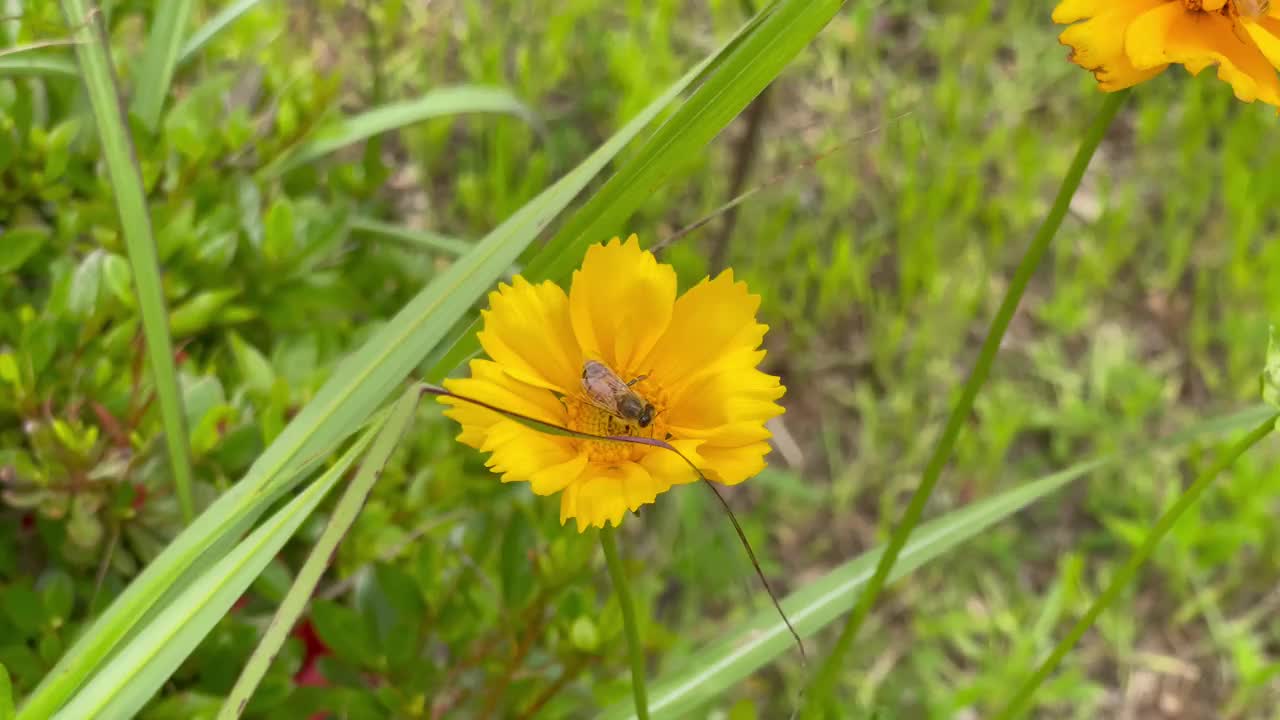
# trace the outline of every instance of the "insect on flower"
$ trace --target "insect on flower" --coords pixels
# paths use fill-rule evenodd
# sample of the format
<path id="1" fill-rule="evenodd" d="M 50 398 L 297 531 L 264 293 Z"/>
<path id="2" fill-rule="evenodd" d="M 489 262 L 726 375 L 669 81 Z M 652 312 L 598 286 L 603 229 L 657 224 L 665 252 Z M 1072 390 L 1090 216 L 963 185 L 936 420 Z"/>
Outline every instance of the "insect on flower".
<path id="1" fill-rule="evenodd" d="M 591 404 L 622 420 L 635 423 L 642 428 L 648 427 L 652 422 L 655 412 L 654 405 L 643 398 L 631 388 L 644 379 L 645 375 L 639 376 L 626 383 L 604 363 L 596 360 L 588 360 L 583 364 L 582 385 L 586 400 Z"/>
<path id="2" fill-rule="evenodd" d="M 1256 20 L 1268 14 L 1270 10 L 1270 0 L 1235 0 L 1233 6 L 1238 14 L 1252 20 Z"/>

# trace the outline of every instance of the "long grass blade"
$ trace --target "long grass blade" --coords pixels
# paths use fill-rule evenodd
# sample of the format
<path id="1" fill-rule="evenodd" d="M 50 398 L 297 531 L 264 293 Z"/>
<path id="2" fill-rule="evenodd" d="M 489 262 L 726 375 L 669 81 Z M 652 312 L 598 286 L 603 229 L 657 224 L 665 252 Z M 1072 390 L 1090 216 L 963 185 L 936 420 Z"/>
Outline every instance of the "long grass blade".
<path id="1" fill-rule="evenodd" d="M 249 659 L 219 712 L 216 720 L 232 720 L 240 716 L 290 632 L 303 612 L 340 542 L 352 526 L 392 452 L 412 423 L 420 395 L 416 388 L 410 388 L 394 406 L 388 420 L 379 431 L 355 478 L 348 485 L 320 537 L 316 542 L 262 638 Z"/>
<path id="2" fill-rule="evenodd" d="M 433 90 L 414 100 L 391 103 L 341 120 L 337 124 L 320 131 L 317 137 L 277 160 L 262 170 L 265 176 L 274 177 L 348 146 L 386 132 L 405 127 L 433 118 L 471 113 L 501 113 L 514 115 L 530 122 L 534 121 L 533 113 L 507 90 L 501 88 L 478 86 L 458 86 Z"/>
<path id="3" fill-rule="evenodd" d="M 166 0 L 155 5 L 155 12 L 145 48 L 140 61 L 135 87 L 135 94 L 132 109 L 147 129 L 153 132 L 158 128 L 164 103 L 169 92 L 185 30 L 193 5 L 193 0 Z"/>
<path id="4" fill-rule="evenodd" d="M 63 8 L 68 24 L 75 32 L 77 54 L 83 79 L 90 99 L 132 269 L 145 338 L 148 360 L 158 398 L 174 485 L 184 519 L 189 523 L 194 515 L 191 462 L 185 416 L 178 384 L 156 249 L 142 181 L 120 104 L 115 75 L 107 50 L 108 46 L 99 11 L 90 11 L 84 0 L 63 0 Z"/>
<path id="5" fill-rule="evenodd" d="M 0 77 L 6 76 L 65 77 L 73 78 L 78 77 L 79 73 L 75 62 L 65 57 L 43 54 L 33 52 L 29 53 L 0 57 Z"/>
<path id="6" fill-rule="evenodd" d="M 262 0 L 235 0 L 224 7 L 212 18 L 194 32 L 182 46 L 178 54 L 177 62 L 180 66 L 190 60 L 219 33 L 225 29 L 258 4 Z"/>
<path id="7" fill-rule="evenodd" d="M 1083 462 L 983 501 L 971 505 L 919 526 L 902 552 L 890 578 L 897 579 L 961 545 L 979 533 L 1089 473 L 1130 460 L 1141 454 L 1202 441 L 1252 426 L 1273 415 L 1275 409 L 1257 405 L 1245 411 L 1199 423 L 1146 447 Z M 653 718 L 680 718 L 694 715 L 695 710 L 787 651 L 791 643 L 785 627 L 771 611 L 761 611 L 736 627 L 722 639 L 697 652 L 658 679 L 650 693 L 650 711 Z M 855 558 L 791 594 L 781 603 L 801 636 L 808 637 L 845 614 L 870 579 L 883 551 L 882 547 Z M 607 720 L 633 717 L 629 701 L 622 700 L 609 707 L 603 716 Z"/>
<path id="8" fill-rule="evenodd" d="M 348 226 L 351 231 L 393 240 L 412 247 L 443 253 L 453 256 L 462 256 L 475 247 L 473 243 L 429 231 L 409 229 L 402 226 L 359 215 L 349 218 Z"/>

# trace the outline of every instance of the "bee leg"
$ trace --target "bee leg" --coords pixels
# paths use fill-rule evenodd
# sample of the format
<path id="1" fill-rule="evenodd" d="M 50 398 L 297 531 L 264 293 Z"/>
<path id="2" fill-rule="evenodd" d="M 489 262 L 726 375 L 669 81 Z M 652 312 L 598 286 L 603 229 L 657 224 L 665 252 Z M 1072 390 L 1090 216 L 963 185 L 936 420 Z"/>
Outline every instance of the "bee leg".
<path id="1" fill-rule="evenodd" d="M 631 387 L 647 378 L 647 374 L 643 374 L 636 377 L 627 383 L 627 387 Z"/>

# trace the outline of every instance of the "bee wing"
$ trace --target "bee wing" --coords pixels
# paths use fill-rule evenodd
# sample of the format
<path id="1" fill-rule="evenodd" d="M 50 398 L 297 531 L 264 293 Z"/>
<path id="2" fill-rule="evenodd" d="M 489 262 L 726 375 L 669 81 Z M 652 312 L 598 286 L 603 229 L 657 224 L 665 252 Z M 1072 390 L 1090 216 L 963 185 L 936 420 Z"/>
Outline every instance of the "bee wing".
<path id="1" fill-rule="evenodd" d="M 591 404 L 612 414 L 621 417 L 619 405 L 619 400 L 632 394 L 631 389 L 614 373 L 601 364 L 596 364 L 583 374 L 582 383 L 585 399 Z"/>

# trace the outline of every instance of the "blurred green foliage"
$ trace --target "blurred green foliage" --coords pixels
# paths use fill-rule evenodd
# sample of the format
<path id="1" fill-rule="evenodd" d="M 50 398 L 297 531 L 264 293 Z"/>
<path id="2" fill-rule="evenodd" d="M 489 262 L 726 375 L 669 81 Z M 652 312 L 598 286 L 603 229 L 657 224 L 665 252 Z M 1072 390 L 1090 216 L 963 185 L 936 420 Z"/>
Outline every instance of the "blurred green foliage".
<path id="1" fill-rule="evenodd" d="M 508 9 L 479 0 L 323 2 L 259 4 L 181 66 L 156 132 L 132 127 L 161 255 L 202 505 L 241 474 L 342 357 L 449 260 L 440 250 L 359 230 L 353 218 L 384 220 L 464 240 L 492 228 L 600 142 L 744 19 L 741 2 L 539 0 Z M 785 421 L 804 461 L 781 462 L 730 495 L 768 574 L 786 589 L 881 541 L 911 489 L 1016 257 L 1039 220 L 1097 101 L 1090 77 L 1064 61 L 1045 7 L 1010 2 L 890 2 L 850 5 L 769 92 L 749 187 L 765 187 L 740 208 L 727 241 L 720 218 L 665 250 L 686 286 L 707 272 L 718 248 L 763 301 L 772 369 L 789 385 Z M 956 507 L 1092 453 L 1113 451 L 1254 398 L 1266 324 L 1280 312 L 1279 178 L 1262 170 L 1280 162 L 1273 109 L 1241 105 L 1210 72 L 1195 80 L 1176 68 L 1140 89 L 1089 172 L 1047 268 L 1037 277 L 930 512 Z M 62 74 L 0 76 L 0 661 L 20 698 L 51 666 L 75 633 L 179 528 L 117 219 L 80 85 Z M 572 717 L 628 694 L 620 621 L 592 538 L 558 526 L 557 505 L 497 482 L 434 406 L 427 406 L 339 552 L 329 580 L 249 706 L 249 717 L 307 717 L 323 708 L 343 717 Z M 953 717 L 988 713 L 1073 620 L 1158 513 L 1208 457 L 1165 455 L 1099 474 L 896 586 L 864 636 L 842 690 L 847 704 L 889 717 Z M 1274 580 L 1280 573 L 1274 452 L 1248 456 L 1180 526 L 1130 597 L 1110 612 L 1037 697 L 1043 717 L 1093 717 L 1169 710 L 1264 718 L 1280 700 Z M 693 487 L 667 496 L 624 527 L 647 644 L 666 667 L 766 600 L 715 501 Z M 192 657 L 145 717 L 202 718 L 217 708 L 322 524 L 316 517 Z M 539 115 L 538 125 L 505 115 L 433 118 L 275 176 L 265 169 L 358 111 L 458 82 L 505 86 Z M 628 229 L 652 244 L 728 202 L 743 127 L 661 185 Z M 798 663 L 783 663 L 740 687 L 719 706 L 724 718 L 782 717 L 804 677 Z M 109 27 L 123 86 L 136 76 L 152 2 L 112 2 Z M 0 24 L 12 45 L 60 37 L 65 31 L 55 3 L 25 3 L 21 19 Z M 197 2 L 190 32 L 220 8 Z"/>

